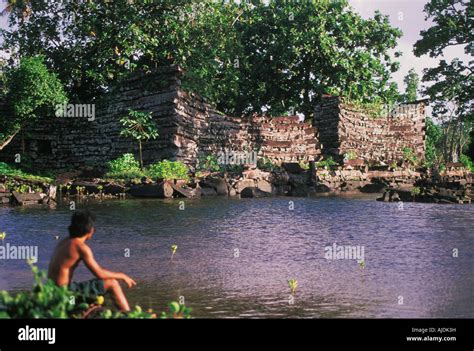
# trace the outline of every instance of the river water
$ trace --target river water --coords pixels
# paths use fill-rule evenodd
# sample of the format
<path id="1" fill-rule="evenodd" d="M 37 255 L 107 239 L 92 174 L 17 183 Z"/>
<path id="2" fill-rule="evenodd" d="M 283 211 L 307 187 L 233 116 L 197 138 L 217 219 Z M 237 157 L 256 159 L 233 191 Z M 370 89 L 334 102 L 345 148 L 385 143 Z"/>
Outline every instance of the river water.
<path id="1" fill-rule="evenodd" d="M 405 203 L 402 208 L 399 204 L 378 202 L 368 198 L 347 198 L 343 197 L 238 199 L 216 197 L 185 201 L 184 205 L 177 200 L 129 200 L 79 204 L 78 209 L 86 206 L 97 215 L 97 229 L 94 238 L 89 242 L 99 263 L 110 270 L 127 272 L 139 285 L 126 292 L 132 304 L 163 310 L 169 301 L 181 299 L 194 310 L 192 316 L 205 318 L 280 317 L 347 318 L 391 318 L 474 317 L 474 206 Z M 0 207 L 0 230 L 8 234 L 2 245 L 34 245 L 39 247 L 39 267 L 46 269 L 50 255 L 57 242 L 54 236 L 66 237 L 71 213 L 65 205 L 54 209 Z M 16 260 L 0 260 L 0 289 L 13 290 L 29 288 L 32 282 L 30 271 L 25 262 Z M 326 255 L 334 245 L 357 247 L 364 256 L 365 268 L 358 263 L 356 258 L 327 259 Z M 76 273 L 75 280 L 91 279 L 90 273 L 81 264 Z M 287 279 L 297 279 L 298 285 L 295 295 L 290 294 Z M 179 245 L 172 261 L 170 246 Z"/>

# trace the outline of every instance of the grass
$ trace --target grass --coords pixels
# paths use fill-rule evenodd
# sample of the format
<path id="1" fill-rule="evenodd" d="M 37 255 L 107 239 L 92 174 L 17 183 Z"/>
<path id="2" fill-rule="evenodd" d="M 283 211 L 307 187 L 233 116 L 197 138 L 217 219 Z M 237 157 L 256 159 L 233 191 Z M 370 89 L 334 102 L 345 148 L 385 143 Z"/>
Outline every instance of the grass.
<path id="1" fill-rule="evenodd" d="M 49 183 L 53 183 L 53 178 L 48 176 L 32 174 L 22 170 L 3 162 L 0 162 L 0 175 L 11 177 L 15 177 L 21 179 L 21 180 L 38 182 Z"/>

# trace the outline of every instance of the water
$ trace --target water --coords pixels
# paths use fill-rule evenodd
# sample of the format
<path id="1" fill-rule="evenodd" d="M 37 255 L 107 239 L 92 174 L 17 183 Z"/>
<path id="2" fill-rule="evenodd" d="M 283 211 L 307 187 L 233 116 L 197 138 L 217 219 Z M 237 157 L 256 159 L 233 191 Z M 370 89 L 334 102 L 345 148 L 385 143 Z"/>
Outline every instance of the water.
<path id="1" fill-rule="evenodd" d="M 108 269 L 126 272 L 138 282 L 137 287 L 126 291 L 131 303 L 163 310 L 169 301 L 184 297 L 186 305 L 192 307 L 194 317 L 272 317 L 369 318 L 374 317 L 441 318 L 474 317 L 474 205 L 404 204 L 403 211 L 395 204 L 377 202 L 372 199 L 324 197 L 320 198 L 275 198 L 251 199 L 207 198 L 185 201 L 185 211 L 179 209 L 178 200 L 139 200 L 117 201 L 88 204 L 98 217 L 96 234 L 90 244 L 99 263 Z M 57 210 L 0 207 L 0 231 L 7 231 L 7 243 L 19 245 L 39 245 L 39 267 L 46 268 L 50 254 L 56 244 L 55 235 L 65 236 L 71 213 L 66 206 L 59 206 Z M 0 260 L 0 289 L 14 290 L 30 288 L 31 275 L 25 262 Z M 364 246 L 366 268 L 361 268 L 355 260 L 326 260 L 324 247 L 334 244 Z M 292 302 L 286 279 L 297 279 L 299 286 Z M 81 265 L 76 274 L 76 280 L 91 279 L 90 273 Z M 170 246 L 179 245 L 172 263 Z M 294 210 L 289 210 L 289 201 L 294 201 Z M 453 249 L 458 249 L 459 257 L 453 257 Z M 123 254 L 130 249 L 130 258 Z"/>

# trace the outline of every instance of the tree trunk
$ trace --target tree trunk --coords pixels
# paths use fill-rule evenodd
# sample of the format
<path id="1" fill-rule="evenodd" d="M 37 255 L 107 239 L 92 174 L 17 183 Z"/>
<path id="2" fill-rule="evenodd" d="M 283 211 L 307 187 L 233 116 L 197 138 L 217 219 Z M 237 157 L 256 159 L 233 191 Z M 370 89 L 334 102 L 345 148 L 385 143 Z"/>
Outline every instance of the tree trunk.
<path id="1" fill-rule="evenodd" d="M 4 141 L 1 141 L 0 146 L 0 151 L 9 144 L 18 133 L 18 131 L 16 132 L 9 137 Z"/>
<path id="2" fill-rule="evenodd" d="M 139 150 L 140 166 L 143 171 L 143 165 L 142 150 L 142 144 L 140 139 L 139 142 Z"/>

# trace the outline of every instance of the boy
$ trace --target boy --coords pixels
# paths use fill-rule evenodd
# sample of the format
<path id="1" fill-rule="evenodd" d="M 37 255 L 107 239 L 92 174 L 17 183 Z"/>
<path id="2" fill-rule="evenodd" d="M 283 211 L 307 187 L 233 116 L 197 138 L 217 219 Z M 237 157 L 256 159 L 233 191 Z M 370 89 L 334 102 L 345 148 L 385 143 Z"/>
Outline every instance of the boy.
<path id="1" fill-rule="evenodd" d="M 62 240 L 56 247 L 51 259 L 48 272 L 48 278 L 52 279 L 58 286 L 68 286 L 69 290 L 88 295 L 105 295 L 107 292 L 111 294 L 116 305 L 121 311 L 129 311 L 130 309 L 128 302 L 118 281 L 123 280 L 129 288 L 133 287 L 137 283 L 124 273 L 113 272 L 103 269 L 95 260 L 91 249 L 86 243 L 87 240 L 91 239 L 95 231 L 94 224 L 95 219 L 93 215 L 87 211 L 78 211 L 73 214 L 69 231 L 70 237 Z M 86 266 L 97 278 L 79 283 L 72 282 L 73 272 L 82 260 Z"/>

